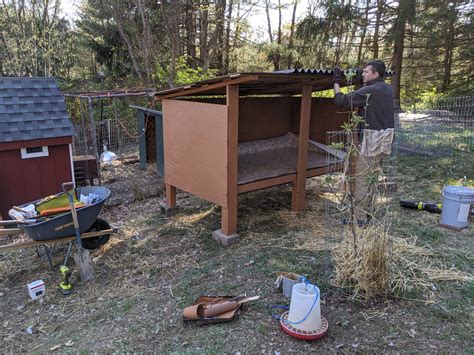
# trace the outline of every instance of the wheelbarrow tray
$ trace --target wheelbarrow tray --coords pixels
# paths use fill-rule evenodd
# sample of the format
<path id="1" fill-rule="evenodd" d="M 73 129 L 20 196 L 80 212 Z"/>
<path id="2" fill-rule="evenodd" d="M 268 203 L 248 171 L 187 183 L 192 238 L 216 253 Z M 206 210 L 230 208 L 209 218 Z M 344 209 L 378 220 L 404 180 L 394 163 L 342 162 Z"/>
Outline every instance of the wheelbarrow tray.
<path id="1" fill-rule="evenodd" d="M 44 221 L 36 223 L 19 225 L 22 230 L 33 240 L 40 241 L 56 239 L 70 236 L 75 234 L 75 230 L 71 212 L 67 212 Z M 101 196 L 101 200 L 93 204 L 76 209 L 80 228 L 80 232 L 83 233 L 91 229 L 99 214 L 104 204 L 109 197 L 111 192 L 108 188 L 101 186 L 89 186 L 87 187 L 77 188 L 76 191 L 77 196 L 84 195 L 88 195 L 91 193 Z M 35 204 L 42 200 L 37 200 L 31 203 Z M 22 207 L 29 205 L 30 203 L 19 206 Z"/>

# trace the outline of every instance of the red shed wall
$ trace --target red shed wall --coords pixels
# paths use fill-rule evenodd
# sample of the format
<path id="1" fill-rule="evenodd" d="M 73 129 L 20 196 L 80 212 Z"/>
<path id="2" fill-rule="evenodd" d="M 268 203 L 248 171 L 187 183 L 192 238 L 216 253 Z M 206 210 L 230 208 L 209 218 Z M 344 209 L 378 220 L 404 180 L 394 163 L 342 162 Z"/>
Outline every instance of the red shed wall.
<path id="1" fill-rule="evenodd" d="M 72 180 L 71 164 L 70 160 L 69 145 L 73 140 L 69 137 L 61 138 L 21 142 L 3 143 L 0 147 L 0 209 L 3 219 L 9 219 L 8 215 L 8 211 L 13 205 L 17 205 L 29 202 L 58 192 L 62 189 L 61 184 Z M 25 159 L 21 159 L 20 147 L 33 147 L 35 146 L 48 146 L 49 156 Z"/>

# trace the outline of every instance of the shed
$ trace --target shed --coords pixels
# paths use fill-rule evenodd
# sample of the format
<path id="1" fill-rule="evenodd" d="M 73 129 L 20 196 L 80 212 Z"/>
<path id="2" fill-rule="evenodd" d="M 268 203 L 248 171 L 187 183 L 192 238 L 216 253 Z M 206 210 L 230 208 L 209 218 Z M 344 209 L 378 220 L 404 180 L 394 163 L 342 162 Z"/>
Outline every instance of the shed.
<path id="1" fill-rule="evenodd" d="M 238 194 L 284 184 L 292 184 L 292 211 L 302 211 L 305 207 L 306 179 L 341 169 L 342 159 L 328 159 L 328 155 L 312 148 L 310 141 L 326 144 L 326 132 L 341 130 L 341 125 L 349 119 L 350 113 L 336 108 L 332 98 L 312 98 L 312 92 L 332 89 L 332 70 L 289 70 L 270 73 L 244 73 L 225 76 L 189 85 L 158 92 L 156 98 L 162 100 L 166 199 L 163 209 L 168 211 L 176 206 L 176 189 L 183 190 L 221 206 L 221 229 L 213 232 L 213 238 L 227 245 L 237 239 L 237 216 Z"/>
<path id="2" fill-rule="evenodd" d="M 156 163 L 157 172 L 160 177 L 164 177 L 164 164 L 163 141 L 163 126 L 162 121 L 163 119 L 161 111 L 157 111 L 149 108 L 131 105 L 129 106 L 137 110 L 137 121 L 139 136 L 139 155 L 140 165 L 144 170 L 148 163 Z"/>
<path id="3" fill-rule="evenodd" d="M 12 206 L 34 200 L 61 191 L 61 183 L 73 180 L 73 172 L 71 144 L 74 131 L 67 112 L 63 96 L 54 78 L 19 78 L 1 77 L 0 82 L 0 211 L 3 218 L 8 218 L 8 211 Z"/>

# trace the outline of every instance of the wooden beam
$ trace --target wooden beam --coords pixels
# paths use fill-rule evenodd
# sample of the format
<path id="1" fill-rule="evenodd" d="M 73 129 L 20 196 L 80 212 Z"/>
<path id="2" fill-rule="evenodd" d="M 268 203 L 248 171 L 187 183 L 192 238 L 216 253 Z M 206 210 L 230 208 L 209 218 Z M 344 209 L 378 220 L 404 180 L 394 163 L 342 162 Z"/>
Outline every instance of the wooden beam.
<path id="1" fill-rule="evenodd" d="M 310 121 L 312 86 L 310 85 L 304 85 L 302 89 L 301 108 L 299 130 L 298 156 L 296 182 L 293 184 L 292 195 L 292 210 L 296 212 L 304 210 L 305 204 L 306 179 L 307 171 L 308 145 Z"/>
<path id="2" fill-rule="evenodd" d="M 166 192 L 166 202 L 167 206 L 171 207 L 175 207 L 176 205 L 176 187 L 169 184 L 165 184 Z"/>
<path id="3" fill-rule="evenodd" d="M 228 85 L 226 90 L 227 94 L 228 120 L 228 142 L 227 147 L 228 151 L 227 158 L 228 162 L 227 175 L 227 207 L 222 207 L 222 230 L 225 235 L 235 234 L 237 231 L 237 212 L 238 184 L 238 132 L 239 110 L 239 85 Z"/>
<path id="4" fill-rule="evenodd" d="M 8 228 L 4 229 L 0 229 L 0 238 L 3 237 L 8 237 L 13 236 L 19 234 L 20 234 L 24 231 L 20 228 Z"/>
<path id="5" fill-rule="evenodd" d="M 307 170 L 307 178 L 309 178 L 322 175 L 329 173 L 343 170 L 343 164 L 342 162 L 340 163 L 332 164 L 327 166 L 318 168 L 310 169 Z"/>
<path id="6" fill-rule="evenodd" d="M 77 236 L 71 236 L 62 238 L 43 240 L 41 241 L 31 240 L 24 242 L 13 243 L 1 246 L 0 247 L 0 252 L 8 251 L 22 248 L 39 246 L 42 245 L 54 244 L 60 242 L 75 240 Z M 117 233 L 118 230 L 115 226 L 110 229 L 93 232 L 81 233 L 81 239 L 96 237 Z"/>
<path id="7" fill-rule="evenodd" d="M 290 183 L 295 183 L 296 179 L 296 174 L 290 174 L 273 178 L 265 179 L 257 181 L 246 183 L 238 186 L 238 193 L 244 193 L 258 190 L 266 188 L 285 184 Z"/>
<path id="8" fill-rule="evenodd" d="M 247 82 L 258 81 L 259 77 L 256 75 L 249 75 L 251 76 L 239 77 L 232 79 L 232 78 L 224 81 L 213 84 L 210 84 L 193 88 L 185 89 L 187 88 L 176 89 L 180 90 L 172 93 L 161 95 L 157 94 L 156 98 L 160 100 L 165 99 L 175 98 L 175 97 L 192 95 L 201 93 L 204 94 L 208 91 L 220 88 L 227 88 L 227 93 L 230 86 L 236 86 L 239 84 Z M 231 83 L 228 82 L 231 81 Z"/>

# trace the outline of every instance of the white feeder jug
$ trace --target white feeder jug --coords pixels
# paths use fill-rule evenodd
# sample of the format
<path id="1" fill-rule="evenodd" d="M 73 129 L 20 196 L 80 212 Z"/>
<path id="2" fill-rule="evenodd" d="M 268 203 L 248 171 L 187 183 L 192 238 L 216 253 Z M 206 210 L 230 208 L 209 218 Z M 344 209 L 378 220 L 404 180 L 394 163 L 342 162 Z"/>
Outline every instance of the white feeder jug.
<path id="1" fill-rule="evenodd" d="M 315 285 L 302 283 L 298 283 L 293 286 L 288 319 L 288 324 L 299 330 L 306 331 L 315 331 L 321 328 L 320 294 L 319 288 Z"/>

